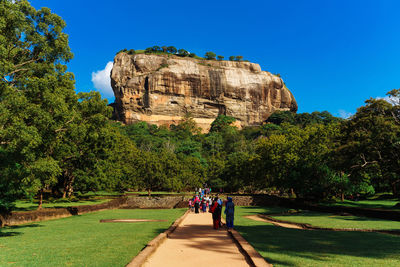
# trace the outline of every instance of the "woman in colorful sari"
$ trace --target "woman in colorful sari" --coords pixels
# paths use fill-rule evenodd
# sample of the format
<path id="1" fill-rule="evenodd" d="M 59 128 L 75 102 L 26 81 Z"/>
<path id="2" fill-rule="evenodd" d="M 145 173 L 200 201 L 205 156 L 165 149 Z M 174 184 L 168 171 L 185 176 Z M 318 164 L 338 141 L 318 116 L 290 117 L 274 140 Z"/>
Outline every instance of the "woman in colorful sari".
<path id="1" fill-rule="evenodd" d="M 212 205 L 208 211 L 212 213 L 213 223 L 213 228 L 217 230 L 218 230 L 220 225 L 221 209 L 219 208 L 218 197 L 216 197 Z"/>
<path id="2" fill-rule="evenodd" d="M 233 228 L 234 214 L 234 204 L 231 197 L 226 198 L 228 199 L 226 204 L 224 213 L 226 214 L 226 224 L 228 228 L 228 231 L 232 229 Z"/>

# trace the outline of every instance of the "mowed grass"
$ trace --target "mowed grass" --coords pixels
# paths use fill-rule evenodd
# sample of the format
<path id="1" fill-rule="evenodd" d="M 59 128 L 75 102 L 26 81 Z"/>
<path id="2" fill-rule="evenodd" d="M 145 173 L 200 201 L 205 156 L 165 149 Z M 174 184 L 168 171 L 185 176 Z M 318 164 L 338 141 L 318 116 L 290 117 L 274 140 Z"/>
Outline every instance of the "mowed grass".
<path id="1" fill-rule="evenodd" d="M 171 223 L 184 213 L 187 209 L 143 210 L 135 210 L 121 209 L 103 211 L 54 220 L 11 227 L 0 229 L 0 266 L 125 266 L 149 241 L 169 227 Z M 168 220 L 165 222 L 110 223 L 100 223 L 100 219 L 153 219 Z"/>
<path id="2" fill-rule="evenodd" d="M 251 243 L 254 247 L 267 261 L 275 266 L 400 266 L 400 236 L 386 234 L 362 232 L 339 232 L 314 230 L 310 231 L 284 228 L 275 226 L 268 223 L 256 221 L 242 217 L 248 215 L 254 215 L 258 213 L 263 213 L 276 214 L 282 208 L 254 207 L 237 207 L 235 217 L 235 227 L 243 236 L 247 241 Z"/>
<path id="3" fill-rule="evenodd" d="M 323 227 L 328 228 L 337 228 L 339 229 L 344 228 L 365 229 L 388 230 L 400 230 L 400 222 L 380 219 L 356 216 L 343 216 L 332 214 L 307 211 L 303 211 L 298 213 L 278 216 L 270 216 L 273 218 L 286 221 L 298 223 L 309 224 L 313 226 Z"/>

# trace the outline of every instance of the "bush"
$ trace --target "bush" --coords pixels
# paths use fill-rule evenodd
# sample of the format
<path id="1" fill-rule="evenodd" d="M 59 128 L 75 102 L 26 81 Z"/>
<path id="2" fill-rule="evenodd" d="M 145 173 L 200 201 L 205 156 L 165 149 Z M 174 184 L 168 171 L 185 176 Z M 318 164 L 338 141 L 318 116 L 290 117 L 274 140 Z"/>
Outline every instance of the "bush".
<path id="1" fill-rule="evenodd" d="M 205 54 L 205 58 L 208 60 L 215 60 L 216 56 L 216 54 L 212 52 L 206 52 Z"/>

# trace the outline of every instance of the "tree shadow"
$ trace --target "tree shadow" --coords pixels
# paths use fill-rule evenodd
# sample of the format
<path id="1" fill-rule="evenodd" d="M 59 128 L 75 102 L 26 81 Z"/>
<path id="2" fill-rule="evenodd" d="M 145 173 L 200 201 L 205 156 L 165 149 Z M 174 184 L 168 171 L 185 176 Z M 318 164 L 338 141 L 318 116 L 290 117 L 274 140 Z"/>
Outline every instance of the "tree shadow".
<path id="1" fill-rule="evenodd" d="M 365 232 L 336 232 L 315 230 L 309 231 L 295 229 L 291 229 L 274 226 L 266 223 L 265 225 L 236 226 L 236 228 L 243 236 L 250 243 L 265 257 L 267 261 L 273 264 L 281 264 L 289 266 L 293 266 L 295 262 L 281 262 L 273 258 L 268 257 L 269 253 L 279 254 L 310 259 L 321 262 L 331 261 L 335 256 L 345 256 L 362 257 L 372 259 L 383 259 L 389 257 L 396 257 L 400 260 L 400 237 L 385 234 Z"/>
<path id="2" fill-rule="evenodd" d="M 0 228 L 0 238 L 3 237 L 7 237 L 20 235 L 22 233 L 18 232 L 3 232 Z"/>
<path id="3" fill-rule="evenodd" d="M 25 225 L 8 226 L 1 228 L 0 229 L 0 237 L 7 237 L 20 235 L 23 233 L 15 231 L 16 230 L 17 230 L 25 228 L 30 228 L 43 227 L 43 225 L 37 224 L 27 224 Z"/>

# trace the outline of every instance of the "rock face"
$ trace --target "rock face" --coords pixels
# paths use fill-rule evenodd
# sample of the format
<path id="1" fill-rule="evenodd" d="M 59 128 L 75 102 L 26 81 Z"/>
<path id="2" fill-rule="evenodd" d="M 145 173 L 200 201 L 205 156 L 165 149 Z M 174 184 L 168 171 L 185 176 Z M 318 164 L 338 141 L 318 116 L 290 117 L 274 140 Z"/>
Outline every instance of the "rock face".
<path id="1" fill-rule="evenodd" d="M 204 131 L 208 130 L 213 120 L 220 114 L 235 117 L 239 127 L 262 124 L 275 110 L 284 110 L 297 111 L 297 104 L 293 96 L 280 78 L 266 71 L 262 71 L 258 64 L 247 62 L 200 60 L 187 57 L 183 58 L 171 55 L 148 55 L 144 54 L 130 55 L 122 52 L 115 56 L 113 68 L 111 74 L 111 82 L 115 97 L 115 115 L 118 120 L 128 124 L 138 121 L 144 121 L 158 125 L 169 125 L 178 123 L 186 113 L 190 112 L 197 123 Z"/>

